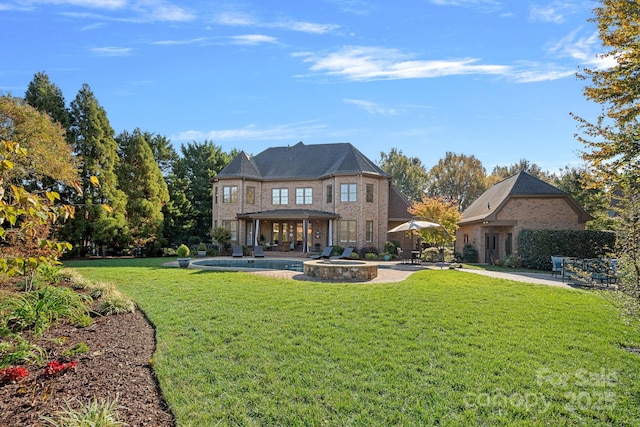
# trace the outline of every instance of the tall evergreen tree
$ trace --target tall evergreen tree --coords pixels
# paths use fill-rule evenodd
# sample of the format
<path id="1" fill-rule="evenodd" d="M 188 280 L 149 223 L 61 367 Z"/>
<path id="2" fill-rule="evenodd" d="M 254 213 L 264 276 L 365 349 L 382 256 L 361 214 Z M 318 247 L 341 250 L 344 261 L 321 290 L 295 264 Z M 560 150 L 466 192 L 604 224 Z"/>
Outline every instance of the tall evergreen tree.
<path id="1" fill-rule="evenodd" d="M 75 220 L 67 225 L 63 231 L 65 239 L 72 242 L 81 255 L 98 250 L 105 244 L 116 250 L 123 247 L 130 239 L 125 217 L 126 207 L 126 195 L 119 189 L 115 169 L 118 162 L 118 147 L 105 110 L 101 107 L 89 86 L 84 84 L 71 104 L 71 123 L 69 137 L 75 152 L 80 158 L 80 185 L 83 193 L 76 199 L 77 211 Z M 95 177 L 99 178 L 99 185 L 96 185 Z"/>
<path id="2" fill-rule="evenodd" d="M 66 107 L 66 103 L 61 89 L 50 81 L 49 76 L 44 72 L 39 72 L 34 75 L 33 79 L 29 84 L 25 94 L 25 99 L 27 103 L 41 112 L 47 113 L 54 121 L 58 123 L 66 130 L 70 127 L 70 115 L 69 111 Z"/>
<path id="3" fill-rule="evenodd" d="M 167 185 L 156 162 L 146 137 L 151 137 L 150 133 L 142 133 L 139 129 L 135 129 L 131 134 L 125 131 L 115 137 L 119 147 L 120 163 L 117 168 L 117 172 L 119 187 L 127 195 L 126 218 L 133 245 L 140 248 L 152 243 L 161 236 L 163 219 L 162 208 L 169 199 Z"/>
<path id="4" fill-rule="evenodd" d="M 147 142 L 160 169 L 164 177 L 168 176 L 172 171 L 174 162 L 178 160 L 179 157 L 170 140 L 166 137 L 162 135 L 158 135 L 147 132 L 143 132 L 143 137 Z"/>
<path id="5" fill-rule="evenodd" d="M 232 156 L 223 152 L 221 147 L 216 146 L 213 142 L 206 140 L 202 143 L 192 142 L 181 146 L 181 158 L 175 162 L 173 170 L 174 180 L 173 190 L 183 192 L 191 205 L 193 226 L 191 234 L 204 239 L 208 236 L 212 225 L 212 210 L 211 179 L 230 162 Z"/>

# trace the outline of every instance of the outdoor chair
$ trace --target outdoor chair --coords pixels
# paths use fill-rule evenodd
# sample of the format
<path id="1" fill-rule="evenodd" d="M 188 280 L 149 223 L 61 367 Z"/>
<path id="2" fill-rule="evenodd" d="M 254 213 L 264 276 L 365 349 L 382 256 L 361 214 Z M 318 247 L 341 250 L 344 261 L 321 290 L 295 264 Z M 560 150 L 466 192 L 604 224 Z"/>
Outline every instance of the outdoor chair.
<path id="1" fill-rule="evenodd" d="M 342 254 L 338 256 L 331 256 L 330 259 L 350 259 L 353 251 L 353 248 L 349 247 L 344 249 Z"/>
<path id="2" fill-rule="evenodd" d="M 552 270 L 551 272 L 552 276 L 558 277 L 558 276 L 563 274 L 563 257 L 559 256 L 551 256 L 552 266 Z"/>
<path id="3" fill-rule="evenodd" d="M 314 255 L 309 258 L 314 259 L 329 259 L 333 250 L 333 246 L 329 246 L 325 248 L 322 253 L 318 255 Z"/>
<path id="4" fill-rule="evenodd" d="M 265 257 L 264 251 L 262 246 L 260 245 L 255 245 L 253 251 L 253 256 L 256 257 Z"/>
<path id="5" fill-rule="evenodd" d="M 405 249 L 399 248 L 398 250 L 402 264 L 409 264 L 413 263 L 412 256 L 413 258 L 412 250 L 410 249 Z"/>
<path id="6" fill-rule="evenodd" d="M 243 247 L 239 245 L 235 245 L 234 244 L 233 249 L 232 257 L 243 257 Z"/>

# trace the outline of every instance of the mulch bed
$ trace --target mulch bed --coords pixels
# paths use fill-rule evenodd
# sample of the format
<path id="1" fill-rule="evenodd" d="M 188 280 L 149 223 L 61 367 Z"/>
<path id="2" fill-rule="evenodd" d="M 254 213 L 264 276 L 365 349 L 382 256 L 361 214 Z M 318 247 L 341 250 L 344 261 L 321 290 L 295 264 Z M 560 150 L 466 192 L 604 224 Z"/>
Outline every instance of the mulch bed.
<path id="1" fill-rule="evenodd" d="M 49 361 L 56 360 L 63 362 L 78 361 L 77 366 L 65 372 L 61 372 L 49 378 L 38 375 L 44 370 L 35 366 L 27 366 L 30 375 L 18 383 L 0 385 L 0 426 L 46 426 L 50 424 L 42 420 L 40 416 L 53 416 L 57 411 L 67 408 L 67 401 L 76 409 L 81 405 L 89 403 L 92 399 L 112 401 L 118 399 L 118 419 L 132 426 L 175 426 L 175 420 L 162 396 L 152 369 L 152 358 L 155 347 L 155 331 L 141 312 L 130 313 L 96 318 L 90 327 L 80 328 L 64 324 L 56 325 L 35 342 L 47 351 Z M 82 342 L 88 345 L 90 351 L 70 359 L 63 357 L 61 353 Z"/>

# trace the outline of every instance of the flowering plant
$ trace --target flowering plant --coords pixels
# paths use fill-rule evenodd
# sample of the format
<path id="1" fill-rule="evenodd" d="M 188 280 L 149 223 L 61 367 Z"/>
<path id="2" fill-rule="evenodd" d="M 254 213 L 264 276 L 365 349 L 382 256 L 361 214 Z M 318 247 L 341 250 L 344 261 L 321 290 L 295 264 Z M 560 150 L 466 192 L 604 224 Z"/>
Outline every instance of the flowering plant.
<path id="1" fill-rule="evenodd" d="M 15 383 L 28 376 L 30 374 L 26 368 L 19 366 L 15 367 L 8 367 L 0 370 L 0 383 L 4 383 L 8 382 Z"/>
<path id="2" fill-rule="evenodd" d="M 44 369 L 42 376 L 49 377 L 54 375 L 60 372 L 63 372 L 75 367 L 78 363 L 77 361 L 71 362 L 62 363 L 56 360 L 48 363 Z"/>

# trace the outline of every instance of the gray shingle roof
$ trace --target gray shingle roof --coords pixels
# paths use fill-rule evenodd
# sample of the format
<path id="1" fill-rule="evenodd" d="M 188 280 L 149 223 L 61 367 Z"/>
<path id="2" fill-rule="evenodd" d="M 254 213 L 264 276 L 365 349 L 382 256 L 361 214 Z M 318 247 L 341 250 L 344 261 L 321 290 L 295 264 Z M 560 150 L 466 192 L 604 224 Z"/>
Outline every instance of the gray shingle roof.
<path id="1" fill-rule="evenodd" d="M 243 152 L 231 161 L 216 177 L 221 178 L 243 177 L 268 180 L 301 179 L 315 179 L 333 175 L 365 174 L 378 175 L 384 177 L 390 176 L 349 143 L 322 144 L 306 145 L 300 142 L 293 146 L 269 148 L 262 152 L 252 157 Z"/>
<path id="2" fill-rule="evenodd" d="M 509 197 L 567 197 L 575 206 L 578 209 L 588 216 L 575 202 L 567 193 L 535 177 L 524 171 L 521 171 L 516 174 L 501 181 L 491 187 L 477 199 L 462 213 L 462 217 L 460 223 L 466 223 L 488 219 L 494 216 L 503 205 Z"/>

